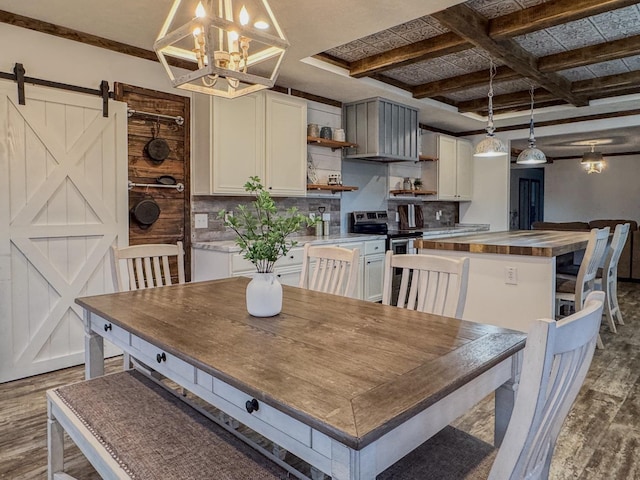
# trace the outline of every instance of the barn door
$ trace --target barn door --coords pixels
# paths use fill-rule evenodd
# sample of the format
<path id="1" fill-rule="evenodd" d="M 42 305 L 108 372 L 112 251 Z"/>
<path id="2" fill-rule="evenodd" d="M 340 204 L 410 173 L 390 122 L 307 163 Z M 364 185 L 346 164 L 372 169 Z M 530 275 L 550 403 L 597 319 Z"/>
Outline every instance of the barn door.
<path id="1" fill-rule="evenodd" d="M 15 83 L 0 84 L 0 287 L 0 382 L 7 381 L 83 363 L 83 338 L 82 311 L 74 302 L 75 297 L 113 292 L 109 250 L 112 244 L 126 245 L 127 241 L 127 157 L 126 106 L 119 102 L 109 102 L 109 118 L 102 117 L 102 100 L 97 97 L 31 86 L 26 89 L 26 105 L 18 105 Z"/>

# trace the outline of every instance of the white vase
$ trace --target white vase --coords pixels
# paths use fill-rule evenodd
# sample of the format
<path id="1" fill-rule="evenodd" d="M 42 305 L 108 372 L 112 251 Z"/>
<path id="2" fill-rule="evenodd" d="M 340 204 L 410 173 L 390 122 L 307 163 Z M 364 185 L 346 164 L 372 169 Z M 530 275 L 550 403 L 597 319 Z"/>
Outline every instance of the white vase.
<path id="1" fill-rule="evenodd" d="M 248 313 L 257 317 L 268 317 L 276 315 L 282 310 L 282 287 L 275 273 L 256 273 L 247 286 L 246 293 L 246 304 Z"/>

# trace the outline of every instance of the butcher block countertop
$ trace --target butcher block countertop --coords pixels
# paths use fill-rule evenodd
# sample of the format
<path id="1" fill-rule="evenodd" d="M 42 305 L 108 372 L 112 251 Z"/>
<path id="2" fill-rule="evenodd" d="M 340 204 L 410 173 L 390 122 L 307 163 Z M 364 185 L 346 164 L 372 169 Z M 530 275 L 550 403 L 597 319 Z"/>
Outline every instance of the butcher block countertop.
<path id="1" fill-rule="evenodd" d="M 553 257 L 583 249 L 585 249 L 588 242 L 589 232 L 566 231 L 528 230 L 519 231 L 492 232 L 460 236 L 454 238 L 426 239 L 414 240 L 414 246 L 419 249 L 429 249 L 478 253 L 487 253 L 509 255 L 522 255 L 548 257 Z"/>

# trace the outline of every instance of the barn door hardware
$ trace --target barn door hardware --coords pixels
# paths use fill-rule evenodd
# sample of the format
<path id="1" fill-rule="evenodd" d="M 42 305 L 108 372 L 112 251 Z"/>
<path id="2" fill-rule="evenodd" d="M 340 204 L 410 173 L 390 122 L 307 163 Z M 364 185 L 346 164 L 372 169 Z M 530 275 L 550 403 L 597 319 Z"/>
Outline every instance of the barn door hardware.
<path id="1" fill-rule="evenodd" d="M 140 183 L 136 183 L 129 181 L 128 184 L 128 189 L 131 190 L 135 187 L 156 188 L 169 188 L 176 189 L 179 193 L 184 191 L 184 183 L 170 184 L 154 184 Z"/>
<path id="2" fill-rule="evenodd" d="M 105 80 L 102 81 L 99 89 L 93 89 L 31 77 L 25 76 L 26 71 L 22 63 L 15 63 L 13 73 L 0 72 L 0 78 L 11 80 L 17 82 L 18 96 L 18 102 L 21 106 L 26 104 L 25 95 L 25 83 L 53 88 L 80 93 L 100 96 L 103 100 L 103 117 L 108 117 L 108 102 L 109 98 L 113 98 L 113 92 L 109 92 L 109 83 Z"/>

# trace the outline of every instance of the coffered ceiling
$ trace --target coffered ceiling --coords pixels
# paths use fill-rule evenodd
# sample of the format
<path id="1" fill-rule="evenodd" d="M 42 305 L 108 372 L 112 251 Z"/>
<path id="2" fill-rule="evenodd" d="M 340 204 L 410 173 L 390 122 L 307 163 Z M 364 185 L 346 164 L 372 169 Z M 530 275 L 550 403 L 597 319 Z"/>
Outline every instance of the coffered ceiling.
<path id="1" fill-rule="evenodd" d="M 498 65 L 494 85 L 494 108 L 498 133 L 506 129 L 526 131 L 529 113 L 531 84 L 535 86 L 536 137 L 542 142 L 536 125 L 570 119 L 617 115 L 624 110 L 635 119 L 640 111 L 640 1 L 620 0 L 471 0 L 463 4 L 458 0 L 347 0 L 324 0 L 320 2 L 291 2 L 284 0 L 268 0 L 291 45 L 283 63 L 277 85 L 340 102 L 349 102 L 379 95 L 418 108 L 421 123 L 453 133 L 482 132 L 486 124 L 489 63 L 491 59 Z M 15 27 L 31 29 L 155 61 L 152 45 L 174 0 L 21 0 L 0 0 L 0 21 Z M 21 59 L 15 47 L 0 46 L 0 71 L 9 72 Z M 29 74 L 37 76 L 38 65 L 25 65 Z M 55 72 L 42 72 L 41 76 L 56 81 Z"/>
<path id="2" fill-rule="evenodd" d="M 317 56 L 347 69 L 356 78 L 370 77 L 406 90 L 416 98 L 430 98 L 453 105 L 460 111 L 486 115 L 490 60 L 498 66 L 494 84 L 494 112 L 499 113 L 530 108 L 530 87 L 534 85 L 536 106 L 565 105 L 584 106 L 597 99 L 640 92 L 640 5 L 634 1 L 622 0 L 601 1 L 587 0 L 472 0 L 432 14 L 421 17 L 329 49 Z"/>

